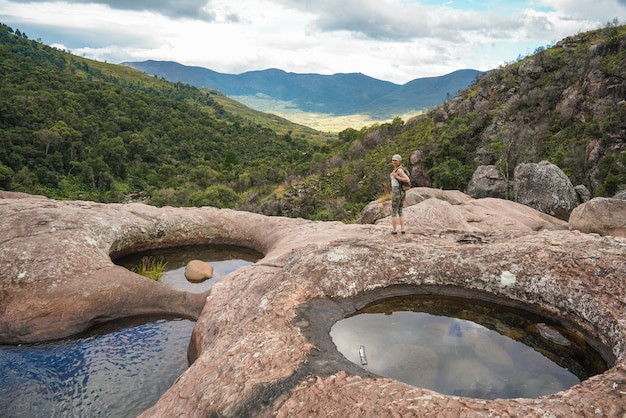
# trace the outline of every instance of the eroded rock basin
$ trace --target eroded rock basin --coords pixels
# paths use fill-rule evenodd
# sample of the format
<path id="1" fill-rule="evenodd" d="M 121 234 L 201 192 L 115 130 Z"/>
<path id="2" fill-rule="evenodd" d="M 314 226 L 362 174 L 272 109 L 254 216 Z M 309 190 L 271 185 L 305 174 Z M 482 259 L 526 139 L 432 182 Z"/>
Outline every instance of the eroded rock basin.
<path id="1" fill-rule="evenodd" d="M 187 349 L 194 322 L 189 320 L 158 315 L 123 318 L 105 323 L 72 338 L 42 343 L 13 345 L 0 345 L 0 410 L 5 417 L 84 416 L 130 417 L 136 416 L 154 404 L 188 366 Z M 263 257 L 254 251 L 233 246 L 205 246 L 195 245 L 152 250 L 127 256 L 114 262 L 132 271 L 146 258 L 163 261 L 164 271 L 159 281 L 167 286 L 195 293 L 207 292 L 217 280 L 240 267 L 249 265 Z M 185 277 L 185 266 L 191 260 L 199 260 L 213 266 L 214 277 L 201 282 L 189 282 Z"/>
<path id="2" fill-rule="evenodd" d="M 626 246 L 624 240 L 569 231 L 566 224 L 514 203 L 492 199 L 458 199 L 458 191 L 451 205 L 444 198 L 427 200 L 406 210 L 408 235 L 390 238 L 388 219 L 373 225 L 349 225 L 280 218 L 209 208 L 154 208 L 143 205 L 104 205 L 87 202 L 59 202 L 40 198 L 0 199 L 4 237 L 0 260 L 2 269 L 0 338 L 5 342 L 34 341 L 71 335 L 100 320 L 142 313 L 183 313 L 197 319 L 189 349 L 193 364 L 144 416 L 484 416 L 621 416 L 626 412 L 625 329 Z M 341 307 L 335 321 L 365 305 L 359 297 L 378 290 L 403 288 L 458 288 L 477 291 L 494 298 L 532 306 L 576 324 L 583 331 L 595 335 L 616 361 L 607 371 L 557 393 L 536 398 L 497 399 L 487 400 L 446 395 L 387 378 L 364 375 L 340 363 L 341 356 L 334 347 L 317 346 L 309 337 L 319 318 L 302 315 L 313 300 Z M 141 283 L 135 275 L 112 264 L 111 257 L 153 248 L 181 244 L 212 243 L 246 246 L 264 254 L 263 260 L 223 277 L 206 295 L 166 291 L 157 285 Z"/>
<path id="3" fill-rule="evenodd" d="M 594 348 L 599 343 L 562 323 L 525 310 L 484 301 L 481 294 L 469 292 L 462 298 L 432 294 L 437 288 L 427 293 L 410 294 L 377 300 L 332 325 L 330 335 L 333 343 L 344 357 L 372 374 L 398 380 L 416 387 L 430 389 L 443 394 L 486 399 L 507 398 L 533 398 L 560 392 L 607 370 L 607 363 Z M 603 348 L 605 355 L 610 355 L 609 349 Z M 425 292 L 427 288 L 422 287 L 416 291 Z M 458 295 L 463 289 L 455 289 Z M 614 358 L 607 361 L 612 365 Z"/>

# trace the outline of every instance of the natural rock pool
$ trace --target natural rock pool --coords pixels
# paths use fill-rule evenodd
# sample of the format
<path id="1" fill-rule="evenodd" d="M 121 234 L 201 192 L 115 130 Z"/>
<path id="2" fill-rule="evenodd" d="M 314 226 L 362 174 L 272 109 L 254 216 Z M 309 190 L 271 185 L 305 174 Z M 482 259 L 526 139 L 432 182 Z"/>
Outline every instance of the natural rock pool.
<path id="1" fill-rule="evenodd" d="M 79 337 L 54 342 L 13 346 L 0 346 L 0 409 L 3 417 L 127 417 L 136 416 L 156 402 L 160 396 L 188 366 L 186 352 L 194 322 L 187 320 L 144 317 L 118 321 L 95 329 Z"/>
<path id="2" fill-rule="evenodd" d="M 396 379 L 414 386 L 431 389 L 444 394 L 486 399 L 507 398 L 535 398 L 565 390 L 594 375 L 603 373 L 608 367 L 599 353 L 592 348 L 581 334 L 535 314 L 476 300 L 450 297 L 414 295 L 380 300 L 370 304 L 352 315 L 335 323 L 330 334 L 337 348 L 348 360 L 375 374 Z"/>
<path id="3" fill-rule="evenodd" d="M 63 417 L 70 416 L 93 417 L 134 417 L 154 404 L 188 366 L 187 349 L 195 322 L 187 319 L 143 316 L 109 322 L 73 338 L 45 343 L 13 345 L 0 345 L 0 414 L 4 417 Z M 128 268 L 146 256 L 163 258 L 167 263 L 166 270 L 160 281 L 177 289 L 198 293 L 208 290 L 217 280 L 240 267 L 251 264 L 260 258 L 259 254 L 246 248 L 227 246 L 187 246 L 149 251 L 120 259 L 115 262 Z M 185 264 L 192 259 L 204 260 L 213 266 L 214 276 L 209 280 L 199 283 L 189 283 L 184 276 Z"/>
<path id="4" fill-rule="evenodd" d="M 104 204 L 82 201 L 56 201 L 39 197 L 4 195 L 0 222 L 5 232 L 1 257 L 0 337 L 5 345 L 70 338 L 106 318 L 122 318 L 152 313 L 196 319 L 187 354 L 192 363 L 141 417 L 216 416 L 381 416 L 495 416 L 622 417 L 626 411 L 626 332 L 624 296 L 626 292 L 626 242 L 620 237 L 603 236 L 567 229 L 564 224 L 514 202 L 497 199 L 471 199 L 456 191 L 438 191 L 429 198 L 406 209 L 408 234 L 393 240 L 389 237 L 390 219 L 371 225 L 318 222 L 211 208 L 157 208 L 139 204 Z M 504 298 L 512 307 L 528 306 L 572 323 L 576 329 L 595 336 L 603 345 L 598 348 L 610 368 L 559 393 L 535 398 L 484 399 L 446 395 L 371 373 L 339 354 L 329 334 L 332 325 L 371 302 L 385 297 L 423 293 L 474 298 L 500 303 Z M 207 293 L 184 292 L 146 280 L 112 263 L 110 259 L 149 248 L 202 243 L 225 243 L 257 249 L 265 257 L 222 278 Z M 481 239 L 467 241 L 467 233 Z"/>

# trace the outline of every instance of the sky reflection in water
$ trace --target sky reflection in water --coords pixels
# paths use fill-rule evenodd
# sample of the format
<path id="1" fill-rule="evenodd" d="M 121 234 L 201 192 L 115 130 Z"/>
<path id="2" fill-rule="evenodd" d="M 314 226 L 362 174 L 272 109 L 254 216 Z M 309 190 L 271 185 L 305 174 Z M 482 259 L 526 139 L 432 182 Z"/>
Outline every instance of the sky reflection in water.
<path id="1" fill-rule="evenodd" d="M 392 378 L 418 387 L 430 389 L 445 394 L 486 399 L 523 397 L 532 398 L 555 393 L 580 383 L 581 379 L 605 370 L 605 365 L 597 353 L 584 346 L 581 350 L 580 341 L 573 341 L 570 347 L 558 347 L 548 341 L 542 341 L 531 319 L 514 316 L 511 312 L 502 313 L 501 318 L 491 317 L 487 314 L 497 315 L 497 306 L 491 311 L 480 310 L 472 312 L 473 307 L 465 301 L 466 306 L 452 309 L 447 301 L 439 306 L 446 306 L 436 314 L 418 311 L 404 310 L 407 304 L 397 304 L 396 309 L 373 309 L 338 321 L 331 329 L 331 337 L 337 348 L 347 359 L 376 374 Z M 435 296 L 432 301 L 424 304 L 432 312 L 437 312 L 438 303 Z M 585 364 L 579 364 L 582 358 L 591 358 L 600 366 Z M 460 316 L 492 324 L 489 328 L 473 321 L 456 317 Z M 449 315 L 455 310 L 460 315 Z M 559 360 L 559 365 L 548 357 Z M 503 318 L 514 322 L 502 322 Z"/>
<path id="2" fill-rule="evenodd" d="M 15 346 L 0 346 L 0 415 L 4 418 L 63 417 L 67 416 L 120 418 L 136 416 L 154 404 L 158 399 L 187 368 L 187 347 L 195 322 L 179 318 L 145 317 L 126 319 L 109 323 L 78 337 L 54 342 Z M 162 250 L 155 252 L 169 262 L 161 282 L 184 291 L 199 293 L 208 290 L 217 280 L 241 267 L 249 265 L 262 257 L 251 250 L 221 246 L 196 246 Z M 193 258 L 206 261 L 214 267 L 214 277 L 202 283 L 189 283 L 184 276 L 185 264 Z M 130 264 L 143 255 L 134 255 L 126 260 Z M 123 261 L 118 264 L 128 267 Z"/>

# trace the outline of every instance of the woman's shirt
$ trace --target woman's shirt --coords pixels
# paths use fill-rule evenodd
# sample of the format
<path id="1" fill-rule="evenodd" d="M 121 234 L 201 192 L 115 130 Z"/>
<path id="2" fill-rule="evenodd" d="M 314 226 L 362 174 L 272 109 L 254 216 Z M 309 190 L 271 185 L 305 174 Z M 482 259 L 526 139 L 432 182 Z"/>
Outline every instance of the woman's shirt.
<path id="1" fill-rule="evenodd" d="M 393 171 L 390 175 L 391 179 L 391 184 L 392 188 L 395 187 L 400 187 L 400 183 L 399 182 L 393 175 L 393 173 L 397 170 L 401 169 L 401 167 L 398 167 L 397 169 Z"/>

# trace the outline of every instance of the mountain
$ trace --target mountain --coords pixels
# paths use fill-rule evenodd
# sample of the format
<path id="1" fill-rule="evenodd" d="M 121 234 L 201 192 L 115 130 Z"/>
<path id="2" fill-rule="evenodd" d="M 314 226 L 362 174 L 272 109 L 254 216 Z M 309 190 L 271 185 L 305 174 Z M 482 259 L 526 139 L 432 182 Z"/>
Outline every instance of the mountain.
<path id="1" fill-rule="evenodd" d="M 515 170 L 520 164 L 547 161 L 558 166 L 567 176 L 583 197 L 612 197 L 626 188 L 626 26 L 609 25 L 604 28 L 567 37 L 549 48 L 538 48 L 533 55 L 494 70 L 442 105 L 431 109 L 404 122 L 400 119 L 361 129 L 347 129 L 339 133 L 339 140 L 345 144 L 327 163 L 325 169 L 283 190 L 263 203 L 263 213 L 311 218 L 313 214 L 330 213 L 335 220 L 359 216 L 353 209 L 371 200 L 388 198 L 390 158 L 394 153 L 403 156 L 417 185 L 465 191 L 478 166 L 493 165 L 503 179 L 514 180 Z M 510 189 L 507 198 L 515 199 L 515 191 Z"/>
<path id="2" fill-rule="evenodd" d="M 262 196 L 272 190 L 287 177 L 308 173 L 312 156 L 317 152 L 319 159 L 327 158 L 328 138 L 313 130 L 278 117 L 254 111 L 218 93 L 149 76 L 132 68 L 86 59 L 27 38 L 19 32 L 0 22 L 0 190 L 17 191 L 60 199 L 83 199 L 107 202 L 119 202 L 133 195 L 154 205 L 236 207 L 248 196 Z"/>
<path id="3" fill-rule="evenodd" d="M 266 117 L 212 89 L 200 89 L 189 84 L 151 76 L 133 68 L 85 59 L 26 38 L 0 23 L 0 190 L 18 191 L 62 199 L 86 199 L 117 203 L 135 195 L 156 206 L 212 206 L 317 220 L 355 220 L 363 207 L 373 200 L 388 196 L 390 155 L 401 154 L 415 175 L 417 169 L 435 188 L 464 190 L 479 165 L 494 165 L 510 180 L 517 164 L 549 161 L 559 166 L 575 186 L 584 185 L 592 196 L 612 197 L 626 185 L 626 26 L 613 26 L 572 36 L 517 62 L 493 70 L 444 103 L 414 117 L 342 129 L 337 135 L 315 132 L 276 117 Z M 309 77 L 308 91 L 315 82 L 355 80 L 371 83 L 370 91 L 385 90 L 389 84 L 361 75 Z M 268 73 L 289 79 L 295 76 L 274 69 Z M 247 75 L 262 85 L 263 72 Z M 378 100 L 394 101 L 394 94 L 379 94 Z"/>
<path id="4" fill-rule="evenodd" d="M 360 114 L 365 114 L 381 119 L 389 119 L 393 117 L 439 105 L 449 98 L 470 85 L 485 73 L 474 70 L 460 70 L 439 77 L 419 78 L 402 85 L 380 80 L 358 73 L 326 75 L 314 74 L 298 74 L 276 69 L 246 72 L 238 75 L 220 73 L 202 67 L 186 66 L 175 62 L 150 60 L 141 62 L 125 62 L 121 64 L 170 81 L 186 83 L 198 87 L 218 90 L 226 95 L 261 111 L 269 111 L 268 104 L 273 101 L 286 102 L 291 106 L 304 112 L 330 114 L 337 116 Z M 259 99 L 264 99 L 264 104 L 260 104 Z"/>

